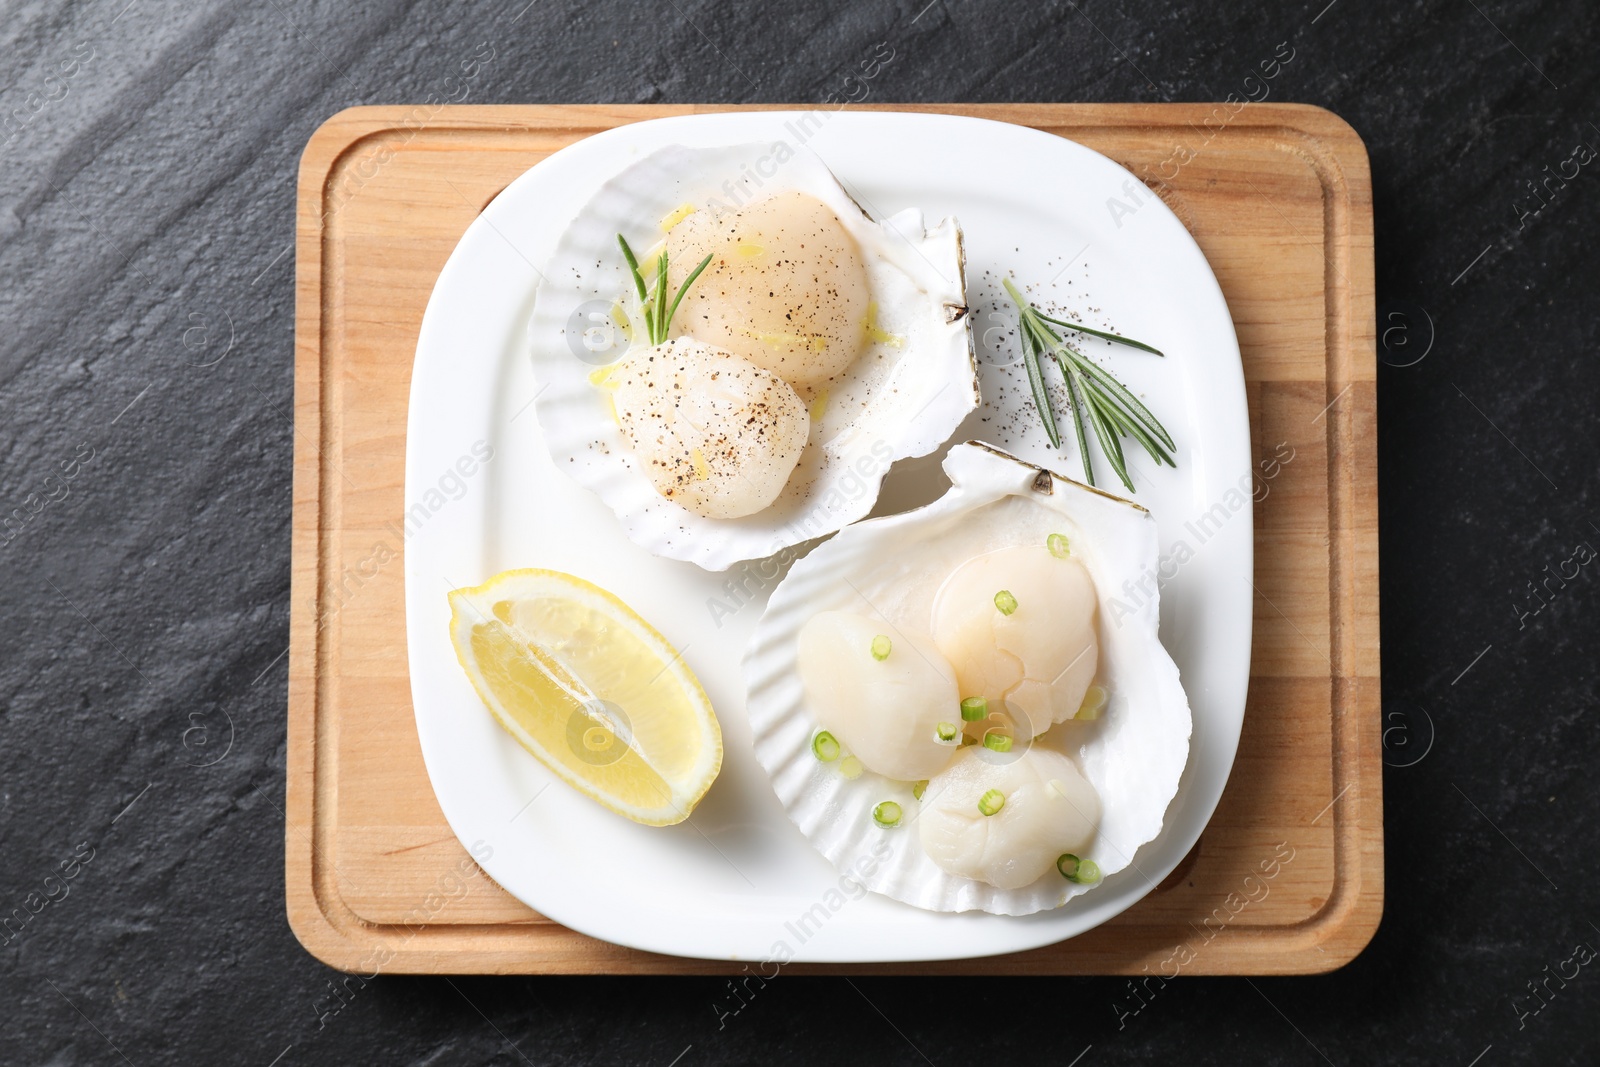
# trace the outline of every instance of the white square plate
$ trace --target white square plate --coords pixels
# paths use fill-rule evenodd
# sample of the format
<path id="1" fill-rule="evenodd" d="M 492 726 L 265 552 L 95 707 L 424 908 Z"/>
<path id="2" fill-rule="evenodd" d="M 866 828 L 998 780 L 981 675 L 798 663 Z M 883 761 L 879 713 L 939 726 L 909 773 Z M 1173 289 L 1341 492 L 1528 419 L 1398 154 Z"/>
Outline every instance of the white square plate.
<path id="1" fill-rule="evenodd" d="M 1024 127 L 951 115 L 846 112 L 717 114 L 653 120 L 603 132 L 556 153 L 511 184 L 468 229 L 437 281 L 422 325 L 413 375 L 407 436 L 406 507 L 424 516 L 408 536 L 405 559 L 408 647 L 416 721 L 429 776 L 449 824 L 499 883 L 538 912 L 588 935 L 643 950 L 708 958 L 858 962 L 974 957 L 1029 949 L 1071 937 L 1123 911 L 1151 889 L 1187 854 L 1216 806 L 1232 764 L 1244 710 L 1251 642 L 1252 530 L 1248 414 L 1238 346 L 1224 299 L 1205 258 L 1177 218 L 1127 170 L 1079 144 Z M 1162 639 L 1179 666 L 1195 719 L 1190 759 L 1161 836 L 1141 849 L 1130 867 L 1064 907 L 1024 918 L 926 912 L 863 892 L 817 855 L 786 817 L 752 751 L 739 661 L 778 572 L 756 561 L 718 574 L 652 556 L 628 541 L 608 508 L 557 470 L 543 446 L 530 403 L 536 391 L 525 331 L 543 267 L 562 232 L 599 184 L 645 153 L 667 146 L 803 140 L 876 218 L 918 206 L 931 221 L 955 214 L 965 231 L 974 337 L 980 353 L 985 403 L 952 440 L 979 438 L 1068 476 L 1082 477 L 1069 423 L 1063 423 L 1064 454 L 1050 450 L 1032 409 L 998 278 L 1011 273 L 1041 300 L 1162 348 L 1165 360 L 1091 341 L 1084 351 L 1103 358 L 1164 422 L 1179 446 L 1175 471 L 1128 452 L 1140 502 L 1155 514 L 1170 567 L 1161 574 Z M 719 779 L 688 822 L 667 829 L 638 826 L 574 793 L 551 775 L 490 718 L 458 664 L 448 638 L 447 592 L 517 566 L 567 570 L 615 592 L 670 639 L 702 681 L 721 721 L 727 753 Z M 936 457 L 899 464 L 886 479 L 877 513 L 923 504 L 943 491 Z M 1096 451 L 1101 486 L 1118 488 Z"/>

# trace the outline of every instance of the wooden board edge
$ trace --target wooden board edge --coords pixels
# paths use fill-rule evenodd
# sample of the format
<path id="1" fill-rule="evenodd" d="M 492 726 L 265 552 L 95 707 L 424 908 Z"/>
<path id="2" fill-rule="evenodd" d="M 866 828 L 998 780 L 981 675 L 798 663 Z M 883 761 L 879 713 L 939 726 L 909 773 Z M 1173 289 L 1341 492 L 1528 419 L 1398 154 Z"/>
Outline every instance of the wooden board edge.
<path id="1" fill-rule="evenodd" d="M 1324 171 L 1336 176 L 1344 203 L 1334 244 L 1346 255 L 1342 272 L 1328 278 L 1329 300 L 1340 300 L 1342 379 L 1355 396 L 1350 404 L 1334 406 L 1329 435 L 1337 435 L 1344 464 L 1338 484 L 1343 490 L 1339 552 L 1343 574 L 1337 599 L 1349 614 L 1342 640 L 1350 643 L 1338 679 L 1348 687 L 1352 720 L 1339 724 L 1340 760 L 1350 765 L 1354 812 L 1347 811 L 1349 846 L 1357 859 L 1353 900 L 1339 923 L 1328 932 L 1328 972 L 1354 960 L 1373 940 L 1382 920 L 1385 889 L 1383 822 L 1383 766 L 1381 746 L 1381 660 L 1379 655 L 1378 508 L 1376 397 L 1377 358 L 1374 223 L 1369 150 L 1357 131 L 1346 120 L 1324 108 L 1296 104 L 1293 109 Z"/>
<path id="2" fill-rule="evenodd" d="M 308 186 L 331 139 L 332 119 L 315 132 L 302 153 L 298 172 L 295 245 L 295 294 L 291 562 L 284 829 L 286 914 L 291 930 L 312 955 L 329 963 L 321 948 L 323 933 L 313 920 L 322 918 L 312 879 L 316 846 L 311 836 L 315 782 L 314 741 L 316 685 L 316 620 L 309 603 L 317 587 L 320 508 L 320 455 L 307 438 L 321 439 L 321 194 L 308 195 Z"/>
<path id="3" fill-rule="evenodd" d="M 1326 281 L 1329 339 L 1329 456 L 1338 455 L 1341 467 L 1329 472 L 1332 603 L 1339 607 L 1339 668 L 1333 674 L 1337 706 L 1342 695 L 1349 713 L 1335 720 L 1335 768 L 1348 773 L 1333 806 L 1338 823 L 1338 850 L 1353 862 L 1341 862 L 1346 900 L 1328 902 L 1328 915 L 1314 926 L 1315 937 L 1304 973 L 1326 973 L 1352 962 L 1373 939 L 1381 923 L 1384 897 L 1383 792 L 1381 745 L 1381 688 L 1378 629 L 1375 273 L 1370 155 L 1360 135 L 1347 121 L 1327 109 L 1309 105 L 1278 105 L 1285 128 L 1299 134 L 1299 148 L 1312 162 L 1326 190 L 1330 246 L 1344 254 L 1343 265 L 1334 262 Z M 1351 790 L 1341 818 L 1336 804 Z M 1352 392 L 1351 403 L 1338 403 L 1345 390 Z M 1261 121 L 1278 117 L 1263 112 Z"/>
<path id="4" fill-rule="evenodd" d="M 1331 806 L 1337 819 L 1337 853 L 1343 878 L 1323 914 L 1306 927 L 1314 936 L 1296 973 L 1326 973 L 1351 963 L 1370 943 L 1381 923 L 1384 895 L 1380 661 L 1378 655 L 1376 380 L 1375 270 L 1370 155 L 1358 132 L 1344 119 L 1325 108 L 1301 104 L 1281 104 L 1252 118 L 1263 124 L 1274 121 L 1298 135 L 1298 149 L 1314 167 L 1325 189 L 1329 247 L 1343 253 L 1343 265 L 1331 262 L 1325 288 L 1329 342 L 1328 399 L 1332 416 L 1326 423 L 1330 457 L 1339 456 L 1340 468 L 1330 471 L 1330 599 L 1338 612 L 1338 668 L 1333 673 L 1336 710 L 1343 699 L 1348 713 L 1335 718 L 1335 767 L 1345 781 Z M 1353 395 L 1351 403 L 1339 404 L 1345 389 Z M 1342 814 L 1337 803 L 1348 794 Z M 1370 595 L 1371 612 L 1362 608 Z"/>
<path id="5" fill-rule="evenodd" d="M 340 970 L 358 965 L 351 941 L 318 892 L 317 793 L 321 787 L 316 775 L 319 686 L 318 597 L 320 579 L 323 418 L 322 391 L 324 186 L 342 154 L 367 134 L 386 127 L 390 118 L 373 112 L 386 109 L 348 109 L 329 118 L 309 138 L 298 167 L 295 246 L 294 437 L 292 492 L 290 620 L 284 820 L 286 915 L 291 931 L 312 956 Z"/>
<path id="6" fill-rule="evenodd" d="M 427 108 L 401 105 L 360 105 L 337 112 L 314 131 L 302 155 L 300 173 L 302 192 L 308 175 L 320 180 L 332 169 L 331 160 L 367 134 L 406 128 L 446 127 L 467 129 L 536 130 L 608 127 L 665 117 L 727 113 L 786 111 L 814 112 L 820 109 L 807 103 L 783 104 L 458 104 Z M 847 111 L 961 115 L 1035 128 L 1046 125 L 1158 128 L 1202 122 L 1225 106 L 1222 102 L 1127 103 L 1037 102 L 1033 103 L 878 103 L 849 104 Z M 1364 142 L 1354 127 L 1336 113 L 1315 105 L 1280 102 L 1251 103 L 1225 118 L 1218 131 L 1231 126 L 1262 127 L 1280 126 L 1325 141 L 1351 181 L 1370 190 L 1370 165 Z"/>

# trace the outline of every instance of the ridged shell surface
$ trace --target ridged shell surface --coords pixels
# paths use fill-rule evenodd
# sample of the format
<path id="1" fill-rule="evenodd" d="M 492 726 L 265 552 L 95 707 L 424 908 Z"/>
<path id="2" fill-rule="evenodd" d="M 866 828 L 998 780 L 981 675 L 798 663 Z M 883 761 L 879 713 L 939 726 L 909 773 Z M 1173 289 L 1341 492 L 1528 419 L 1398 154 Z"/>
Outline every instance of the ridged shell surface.
<path id="1" fill-rule="evenodd" d="M 659 556 L 720 570 L 841 529 L 873 509 L 881 480 L 896 460 L 928 454 L 945 443 L 980 400 L 966 308 L 961 231 L 950 217 L 927 229 L 920 211 L 908 210 L 878 222 L 868 217 L 821 160 L 808 149 L 775 144 L 749 144 L 712 148 L 667 147 L 645 156 L 603 184 L 566 230 L 543 274 L 527 333 L 539 389 L 534 404 L 545 443 L 559 468 L 597 494 L 614 511 L 630 539 Z M 702 517 L 659 495 L 641 472 L 613 414 L 609 395 L 591 379 L 597 370 L 621 358 L 633 342 L 615 320 L 614 305 L 627 303 L 632 284 L 616 240 L 620 233 L 642 254 L 663 238 L 662 223 L 687 205 L 699 210 L 737 209 L 788 189 L 804 192 L 830 206 L 861 249 L 876 314 L 875 338 L 869 342 L 849 369 L 827 384 L 826 398 L 802 391 L 813 412 L 810 440 L 777 501 L 762 511 L 739 519 Z"/>
<path id="2" fill-rule="evenodd" d="M 1089 854 L 1108 880 L 1133 864 L 1138 849 L 1158 835 L 1187 763 L 1192 715 L 1176 666 L 1159 639 L 1157 524 L 1143 508 L 1028 464 L 979 442 L 952 447 L 943 465 L 953 485 L 945 495 L 922 509 L 854 524 L 800 560 L 778 586 L 748 645 L 744 666 L 755 751 L 787 813 L 811 844 L 842 872 L 886 843 L 890 854 L 863 879 L 868 889 L 924 909 L 953 912 L 976 910 L 1017 917 L 1051 909 L 1097 887 L 1068 882 L 1053 869 L 1029 886 L 1008 891 L 942 871 L 922 850 L 914 823 L 919 807 L 909 782 L 895 782 L 868 771 L 853 780 L 811 753 L 817 722 L 808 708 L 797 664 L 799 629 L 817 612 L 841 609 L 884 619 L 886 624 L 927 631 L 934 597 L 950 570 L 976 555 L 1018 545 L 1044 544 L 1051 533 L 1062 533 L 1093 579 L 1098 603 L 1101 658 L 1096 680 L 1110 698 L 1098 721 L 1058 723 L 1033 742 L 1063 752 L 1074 761 L 1100 796 L 1102 817 Z M 896 800 L 906 812 L 902 826 L 886 829 L 875 824 L 871 811 L 882 800 Z M 1149 592 L 1130 597 L 1125 581 Z"/>

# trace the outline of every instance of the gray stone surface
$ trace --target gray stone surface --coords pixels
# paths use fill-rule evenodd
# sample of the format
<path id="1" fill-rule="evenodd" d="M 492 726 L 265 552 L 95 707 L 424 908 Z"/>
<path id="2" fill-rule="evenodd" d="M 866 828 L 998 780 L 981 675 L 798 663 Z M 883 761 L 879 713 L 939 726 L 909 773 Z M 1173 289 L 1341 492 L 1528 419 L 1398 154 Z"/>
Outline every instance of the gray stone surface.
<path id="1" fill-rule="evenodd" d="M 1600 187 L 1592 162 L 1533 215 L 1527 182 L 1557 169 L 1580 141 L 1596 149 L 1596 6 L 1548 2 L 1062 3 L 711 4 L 702 0 L 425 4 L 104 2 L 7 4 L 0 20 L 0 319 L 0 514 L 23 513 L 0 549 L 0 913 L 56 897 L 0 945 L 0 1064 L 403 1064 L 867 1062 L 961 1064 L 1075 1062 L 1592 1063 L 1600 1059 L 1595 965 L 1529 993 L 1584 942 L 1600 947 L 1594 796 L 1597 564 L 1538 602 L 1528 586 L 1599 538 L 1594 503 L 1600 311 L 1593 260 Z M 1180 981 L 1119 1025 L 1120 980 L 781 979 L 719 1029 L 720 980 L 379 978 L 334 1016 L 318 1019 L 332 973 L 300 949 L 283 917 L 282 801 L 290 508 L 294 174 L 301 146 L 325 117 L 350 104 L 420 101 L 482 41 L 498 52 L 471 95 L 482 102 L 813 101 L 827 95 L 880 40 L 897 55 L 871 87 L 877 101 L 1206 100 L 1223 97 L 1285 39 L 1298 51 L 1273 97 L 1322 104 L 1347 117 L 1369 142 L 1376 187 L 1379 292 L 1391 361 L 1421 363 L 1380 369 L 1385 704 L 1394 725 L 1387 778 L 1388 906 L 1377 940 L 1352 966 L 1323 978 Z M 1424 759 L 1398 742 L 1433 735 Z"/>

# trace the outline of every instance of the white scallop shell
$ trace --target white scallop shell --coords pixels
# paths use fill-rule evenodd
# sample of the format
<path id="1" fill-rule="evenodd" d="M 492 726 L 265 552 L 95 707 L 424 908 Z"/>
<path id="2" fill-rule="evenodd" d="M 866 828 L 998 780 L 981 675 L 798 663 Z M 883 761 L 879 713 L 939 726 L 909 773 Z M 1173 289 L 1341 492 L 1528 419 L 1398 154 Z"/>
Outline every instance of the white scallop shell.
<path id="1" fill-rule="evenodd" d="M 1029 886 L 1009 891 L 943 872 L 923 853 L 913 821 L 919 808 L 908 783 L 894 782 L 867 771 L 852 781 L 810 753 L 817 722 L 806 708 L 797 665 L 798 633 L 816 612 L 837 609 L 879 616 L 892 625 L 928 630 L 936 589 L 954 567 L 975 555 L 1021 544 L 1043 544 L 1050 533 L 1062 532 L 1095 581 L 1100 610 L 1101 664 L 1096 681 L 1110 692 L 1110 702 L 1096 723 L 1059 723 L 1038 740 L 1072 757 L 1100 796 L 1103 814 L 1096 839 L 1087 852 L 1108 878 L 1130 865 L 1138 848 L 1158 835 L 1187 760 L 1192 717 L 1176 666 L 1158 638 L 1159 610 L 1156 595 L 1128 596 L 1125 580 L 1155 590 L 1158 562 L 1157 525 L 1144 508 L 1032 466 L 979 442 L 953 446 L 943 464 L 953 488 L 923 509 L 852 525 L 796 563 L 774 592 L 751 638 L 744 665 L 755 751 L 786 811 L 808 840 L 841 871 L 885 842 L 892 851 L 864 880 L 868 889 L 928 910 L 1024 915 L 1059 906 L 1094 887 L 1066 882 L 1054 869 Z M 873 824 L 873 806 L 886 799 L 898 800 L 906 814 L 901 826 L 885 830 Z"/>
<path id="2" fill-rule="evenodd" d="M 967 317 L 961 232 L 953 217 L 928 231 L 919 210 L 907 210 L 879 223 L 867 216 L 813 151 L 777 143 L 701 149 L 673 146 L 653 152 L 603 184 L 565 232 L 544 273 L 528 328 L 538 386 L 535 406 L 546 444 L 557 466 L 597 494 L 617 515 L 630 539 L 658 556 L 692 562 L 708 570 L 720 570 L 838 530 L 871 511 L 882 479 L 894 461 L 927 454 L 942 445 L 980 401 Z M 616 240 L 620 232 L 641 255 L 661 239 L 660 221 L 684 203 L 736 207 L 785 189 L 803 191 L 831 206 L 862 250 L 882 330 L 906 338 L 902 348 L 875 342 L 829 388 L 829 395 L 794 474 L 776 502 L 758 514 L 736 519 L 703 518 L 658 495 L 639 468 L 611 412 L 608 395 L 588 380 L 595 368 L 620 357 L 627 343 L 609 332 L 608 310 L 631 286 Z"/>

